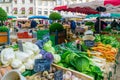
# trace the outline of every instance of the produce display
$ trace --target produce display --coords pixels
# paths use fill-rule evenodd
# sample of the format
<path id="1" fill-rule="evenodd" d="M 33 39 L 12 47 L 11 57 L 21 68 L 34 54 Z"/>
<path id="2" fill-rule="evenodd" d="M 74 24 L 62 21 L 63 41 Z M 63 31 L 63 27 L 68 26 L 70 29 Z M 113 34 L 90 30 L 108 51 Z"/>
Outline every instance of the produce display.
<path id="1" fill-rule="evenodd" d="M 109 63 L 114 63 L 116 59 L 115 58 L 118 52 L 118 49 L 120 45 L 116 38 L 107 36 L 100 35 L 96 35 L 95 38 L 95 45 L 92 47 L 90 47 L 86 46 L 85 42 L 80 39 L 75 41 L 75 42 L 64 43 L 59 45 L 53 46 L 52 47 L 52 42 L 48 38 L 41 40 L 39 40 L 36 42 L 35 43 L 27 42 L 22 43 L 23 47 L 23 51 L 20 51 L 19 48 L 20 46 L 17 44 L 12 45 L 7 48 L 3 49 L 2 50 L 0 56 L 1 57 L 0 59 L 2 66 L 7 67 L 11 66 L 10 70 L 15 69 L 22 73 L 23 77 L 24 76 L 28 78 L 25 79 L 31 80 L 54 80 L 55 76 L 55 72 L 59 70 L 63 70 L 63 76 L 62 74 L 63 80 L 81 80 L 83 79 L 77 76 L 77 75 L 70 71 L 71 70 L 84 74 L 90 76 L 94 78 L 94 80 L 100 80 L 104 78 L 104 73 L 105 73 L 109 72 L 105 70 L 108 68 L 108 70 L 110 66 L 109 66 L 106 68 L 105 66 Z M 34 70 L 35 60 L 38 59 L 42 59 L 49 60 L 51 64 L 54 63 L 54 64 L 62 67 L 62 69 L 59 69 L 56 67 L 51 66 L 50 70 L 41 72 L 40 73 L 36 73 Z M 2 71 L 2 69 L 0 69 L 0 73 L 2 77 L 6 72 L 7 71 Z M 78 43 L 80 48 L 78 50 Z M 32 75 L 34 76 L 33 78 Z M 38 75 L 36 76 L 33 75 Z M 28 77 L 26 76 L 30 76 Z M 82 41 L 79 41 L 80 40 Z"/>
<path id="2" fill-rule="evenodd" d="M 18 51 L 14 51 L 14 47 L 12 48 L 6 48 L 2 50 L 0 55 L 1 59 L 0 60 L 3 66 L 10 66 L 14 69 L 16 69 L 20 71 L 21 73 L 25 71 L 25 69 L 29 69 L 29 70 L 33 69 L 34 61 L 35 59 L 39 59 L 40 58 L 41 60 L 42 56 L 41 54 L 37 54 L 41 51 L 40 50 L 37 45 L 34 44 L 29 42 L 27 42 L 23 44 L 23 46 L 24 52 L 17 50 Z M 16 47 L 15 48 L 16 50 Z"/>
<path id="3" fill-rule="evenodd" d="M 60 45 L 56 47 L 59 53 L 59 51 L 64 51 L 60 54 L 59 54 L 61 57 L 62 58 L 60 62 L 56 64 L 59 64 L 57 65 L 61 66 L 74 70 L 84 73 L 93 77 L 94 77 L 95 80 L 99 80 L 103 78 L 102 72 L 100 68 L 93 64 L 93 63 L 89 57 L 87 55 L 89 54 L 86 52 L 81 52 L 75 48 L 75 45 L 70 46 L 68 46 L 72 44 L 70 42 L 68 45 L 67 43 L 65 47 L 65 44 L 64 47 Z"/>
<path id="4" fill-rule="evenodd" d="M 23 39 L 24 38 L 33 38 L 33 36 L 27 32 L 18 32 L 17 34 L 18 38 L 22 39 L 21 38 Z"/>
<path id="5" fill-rule="evenodd" d="M 36 74 L 31 77 L 27 77 L 27 80 L 54 80 L 55 76 L 56 76 L 55 73 L 56 72 L 60 70 L 60 69 L 57 68 L 53 66 L 52 65 L 49 71 L 44 71 Z M 61 80 L 82 80 L 76 76 L 70 71 L 65 71 L 64 69 L 63 74 L 63 79 Z"/>

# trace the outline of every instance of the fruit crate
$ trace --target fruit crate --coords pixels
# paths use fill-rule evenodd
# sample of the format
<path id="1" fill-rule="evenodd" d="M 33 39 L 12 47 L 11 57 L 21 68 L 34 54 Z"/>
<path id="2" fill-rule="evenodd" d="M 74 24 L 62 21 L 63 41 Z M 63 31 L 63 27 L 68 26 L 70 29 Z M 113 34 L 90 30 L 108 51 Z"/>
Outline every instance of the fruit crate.
<path id="1" fill-rule="evenodd" d="M 73 74 L 71 75 L 74 75 L 80 79 L 83 80 L 95 80 L 93 78 L 87 75 L 73 70 L 62 67 L 55 64 L 52 64 L 52 67 L 54 67 L 58 70 L 62 70 L 63 72 L 63 73 L 67 71 L 69 71 Z M 35 80 L 35 77 L 40 76 L 41 72 L 40 72 L 38 73 L 37 73 L 29 77 L 27 77 L 27 80 Z M 38 80 L 39 80 L 39 79 L 38 78 Z M 71 80 L 71 79 L 70 78 L 70 80 Z"/>

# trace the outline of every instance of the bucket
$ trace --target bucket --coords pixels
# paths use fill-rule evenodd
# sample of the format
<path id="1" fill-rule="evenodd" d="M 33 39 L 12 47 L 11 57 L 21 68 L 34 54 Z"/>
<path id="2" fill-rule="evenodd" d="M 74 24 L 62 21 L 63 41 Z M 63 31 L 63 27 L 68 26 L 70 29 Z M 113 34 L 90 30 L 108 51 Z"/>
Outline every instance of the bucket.
<path id="1" fill-rule="evenodd" d="M 2 77 L 2 79 L 0 80 L 26 80 L 26 78 L 22 76 L 20 72 L 16 70 L 12 70 L 8 72 Z"/>

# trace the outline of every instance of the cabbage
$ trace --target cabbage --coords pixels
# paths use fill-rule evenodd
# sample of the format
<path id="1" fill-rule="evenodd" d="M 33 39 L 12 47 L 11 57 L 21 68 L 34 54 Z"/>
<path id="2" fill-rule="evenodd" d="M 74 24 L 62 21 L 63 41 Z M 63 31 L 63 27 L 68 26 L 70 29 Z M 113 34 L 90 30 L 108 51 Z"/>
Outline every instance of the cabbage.
<path id="1" fill-rule="evenodd" d="M 49 43 L 45 43 L 43 47 L 43 49 L 47 51 L 48 52 L 49 52 L 53 54 L 55 53 L 55 49 L 53 48 L 51 44 L 49 44 L 50 42 Z"/>
<path id="2" fill-rule="evenodd" d="M 43 55 L 43 59 L 47 59 L 51 61 L 52 62 L 54 58 L 52 54 L 48 52 Z"/>
<path id="3" fill-rule="evenodd" d="M 16 59 L 14 59 L 11 64 L 12 67 L 15 68 L 19 68 L 22 64 L 22 62 L 20 60 Z"/>
<path id="4" fill-rule="evenodd" d="M 54 63 L 59 63 L 61 60 L 61 56 L 57 54 L 53 54 L 54 58 Z"/>
<path id="5" fill-rule="evenodd" d="M 6 48 L 2 50 L 0 55 L 2 64 L 7 65 L 8 65 L 12 62 L 15 57 L 14 50 L 11 48 Z"/>
<path id="6" fill-rule="evenodd" d="M 42 49 L 40 52 L 40 54 L 44 55 L 46 52 L 46 51 Z"/>

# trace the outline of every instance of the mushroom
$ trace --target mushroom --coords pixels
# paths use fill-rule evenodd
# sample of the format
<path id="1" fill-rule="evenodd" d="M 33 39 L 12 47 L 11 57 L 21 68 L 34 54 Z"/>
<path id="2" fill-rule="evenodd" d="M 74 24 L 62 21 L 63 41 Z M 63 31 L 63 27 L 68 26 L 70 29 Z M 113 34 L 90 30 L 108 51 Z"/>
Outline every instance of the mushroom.
<path id="1" fill-rule="evenodd" d="M 54 73 L 49 73 L 51 74 L 48 74 L 47 78 L 51 80 L 52 79 L 54 78 Z"/>

